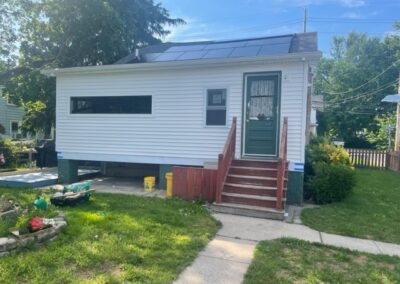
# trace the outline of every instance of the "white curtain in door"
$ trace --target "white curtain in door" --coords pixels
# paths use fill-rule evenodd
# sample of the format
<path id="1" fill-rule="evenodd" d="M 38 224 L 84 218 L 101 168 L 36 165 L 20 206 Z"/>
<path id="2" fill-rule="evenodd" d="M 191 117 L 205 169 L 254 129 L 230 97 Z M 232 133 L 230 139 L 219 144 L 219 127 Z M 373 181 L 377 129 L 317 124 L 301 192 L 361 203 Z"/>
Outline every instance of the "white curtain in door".
<path id="1" fill-rule="evenodd" d="M 263 116 L 266 117 L 273 117 L 273 100 L 275 85 L 274 87 L 275 82 L 271 80 L 259 80 L 257 81 L 252 81 L 250 88 L 250 96 L 249 115 L 251 119 L 256 119 Z"/>

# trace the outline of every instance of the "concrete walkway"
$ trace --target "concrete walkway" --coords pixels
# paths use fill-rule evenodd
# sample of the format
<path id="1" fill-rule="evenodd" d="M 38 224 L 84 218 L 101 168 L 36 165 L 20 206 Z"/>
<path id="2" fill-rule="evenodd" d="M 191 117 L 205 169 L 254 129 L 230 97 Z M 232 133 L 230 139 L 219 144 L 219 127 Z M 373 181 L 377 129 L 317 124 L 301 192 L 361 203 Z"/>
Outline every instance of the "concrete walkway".
<path id="1" fill-rule="evenodd" d="M 260 240 L 271 240 L 283 237 L 288 237 L 345 248 L 358 251 L 376 254 L 385 254 L 395 256 L 400 256 L 400 245 L 391 244 L 324 233 L 309 228 L 303 225 L 286 223 L 285 222 L 231 215 L 219 214 L 214 214 L 214 217 L 222 223 L 222 227 L 214 238 L 199 255 L 195 260 L 190 267 L 186 268 L 185 270 L 174 283 L 179 284 L 198 284 L 207 283 L 220 284 L 225 283 L 230 284 L 241 283 L 250 263 L 251 263 L 256 245 Z"/>

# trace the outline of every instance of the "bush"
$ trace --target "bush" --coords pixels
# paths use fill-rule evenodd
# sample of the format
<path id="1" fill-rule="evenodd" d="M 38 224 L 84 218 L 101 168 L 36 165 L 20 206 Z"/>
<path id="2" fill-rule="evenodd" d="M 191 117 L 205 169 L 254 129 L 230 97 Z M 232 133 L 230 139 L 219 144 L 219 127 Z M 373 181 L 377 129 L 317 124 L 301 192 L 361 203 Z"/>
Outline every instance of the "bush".
<path id="1" fill-rule="evenodd" d="M 0 154 L 2 153 L 4 156 L 5 160 L 5 164 L 1 165 L 0 164 L 0 168 L 14 168 L 16 165 L 16 158 L 15 151 L 16 153 L 16 148 L 12 143 L 11 139 L 1 138 L 0 136 Z"/>
<path id="2" fill-rule="evenodd" d="M 340 201 L 344 199 L 351 191 L 355 184 L 355 174 L 354 169 L 348 166 L 340 164 L 331 164 L 320 162 L 315 165 L 315 175 L 311 177 L 307 183 L 307 187 L 309 190 L 313 200 L 318 204 L 322 204 Z"/>
<path id="3" fill-rule="evenodd" d="M 354 185 L 355 181 L 354 171 L 348 154 L 344 148 L 335 146 L 330 144 L 328 138 L 313 138 L 306 150 L 305 177 L 305 192 L 304 190 L 305 199 L 310 199 L 319 204 L 339 201 L 346 197 L 351 191 Z"/>

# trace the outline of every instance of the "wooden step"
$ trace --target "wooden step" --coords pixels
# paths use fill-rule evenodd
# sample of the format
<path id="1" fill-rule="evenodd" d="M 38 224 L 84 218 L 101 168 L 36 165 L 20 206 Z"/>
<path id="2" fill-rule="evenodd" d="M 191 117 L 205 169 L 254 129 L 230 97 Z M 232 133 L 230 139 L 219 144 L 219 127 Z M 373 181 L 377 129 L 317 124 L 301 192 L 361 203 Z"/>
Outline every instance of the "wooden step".
<path id="1" fill-rule="evenodd" d="M 236 159 L 232 161 L 232 166 L 248 167 L 265 168 L 277 168 L 277 161 L 275 160 L 259 160 L 241 159 Z"/>
<path id="2" fill-rule="evenodd" d="M 255 185 L 242 184 L 232 183 L 225 183 L 224 185 L 223 192 L 241 194 L 256 195 L 265 196 L 276 197 L 276 187 Z M 283 195 L 286 196 L 286 190 L 284 190 Z"/>
<path id="3" fill-rule="evenodd" d="M 267 208 L 256 206 L 252 206 L 239 204 L 223 203 L 214 203 L 209 207 L 215 212 L 229 214 L 239 215 L 243 216 L 260 218 L 269 219 L 280 220 L 284 220 L 284 210 L 279 210 L 271 208 Z"/>
<path id="4" fill-rule="evenodd" d="M 275 208 L 276 206 L 276 197 L 266 196 L 260 195 L 242 194 L 234 193 L 222 192 L 221 198 L 222 202 L 226 203 L 243 204 L 243 205 L 258 206 L 268 208 Z M 285 199 L 283 199 L 282 202 L 282 208 L 284 205 Z"/>
<path id="5" fill-rule="evenodd" d="M 228 174 L 226 181 L 228 183 L 242 184 L 249 185 L 255 185 L 272 187 L 276 187 L 277 185 L 277 180 L 276 176 L 274 177 L 255 176 L 245 175 Z"/>
<path id="6" fill-rule="evenodd" d="M 272 168 L 264 167 L 263 168 L 257 167 L 253 167 L 235 166 L 231 166 L 229 170 L 229 174 L 242 175 L 256 176 L 271 177 L 276 177 L 277 175 L 277 170 L 276 168 Z"/>

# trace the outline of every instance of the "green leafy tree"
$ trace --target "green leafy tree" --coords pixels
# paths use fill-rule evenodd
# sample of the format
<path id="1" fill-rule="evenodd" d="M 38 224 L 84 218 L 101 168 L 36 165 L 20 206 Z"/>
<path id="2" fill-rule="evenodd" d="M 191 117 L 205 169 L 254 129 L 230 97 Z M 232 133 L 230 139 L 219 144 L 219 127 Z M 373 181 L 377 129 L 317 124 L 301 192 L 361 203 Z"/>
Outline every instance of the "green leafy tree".
<path id="1" fill-rule="evenodd" d="M 18 32 L 18 23 L 22 22 L 24 18 L 24 13 L 23 6 L 25 6 L 25 0 L 0 0 L 0 62 L 0 71 L 7 69 L 4 67 L 13 67 L 15 62 L 15 53 L 17 48 Z"/>
<path id="2" fill-rule="evenodd" d="M 40 70 L 46 68 L 58 68 L 110 64 L 131 53 L 138 47 L 161 42 L 161 38 L 169 34 L 168 26 L 182 24 L 184 20 L 171 18 L 168 11 L 159 4 L 155 4 L 152 0 L 25 0 L 20 3 L 25 16 L 18 21 L 20 41 L 20 55 L 18 59 L 19 66 L 0 74 L 0 79 L 6 82 L 6 91 L 14 103 L 27 106 L 28 110 L 27 116 L 31 120 L 25 119 L 23 128 L 30 132 L 41 128 L 48 136 L 50 125 L 54 125 L 55 97 L 55 83 L 53 78 L 47 78 L 40 74 Z"/>
<path id="3" fill-rule="evenodd" d="M 367 130 L 366 137 L 368 140 L 375 148 L 383 150 L 385 149 L 389 149 L 389 140 L 392 147 L 394 145 L 395 129 L 392 128 L 396 126 L 396 116 L 395 112 L 390 114 L 377 116 L 374 118 L 376 125 L 376 129 L 371 130 Z"/>
<path id="4" fill-rule="evenodd" d="M 383 41 L 374 37 L 369 37 L 365 34 L 353 32 L 346 37 L 334 37 L 331 58 L 322 59 L 316 73 L 314 89 L 316 95 L 323 95 L 325 103 L 324 118 L 326 125 L 326 130 L 345 140 L 348 146 L 365 146 L 368 142 L 365 136 L 365 129 L 370 130 L 376 128 L 375 116 L 393 111 L 394 105 L 380 102 L 384 96 L 396 92 L 400 62 L 399 46 L 399 37 L 395 35 L 389 36 Z"/>

